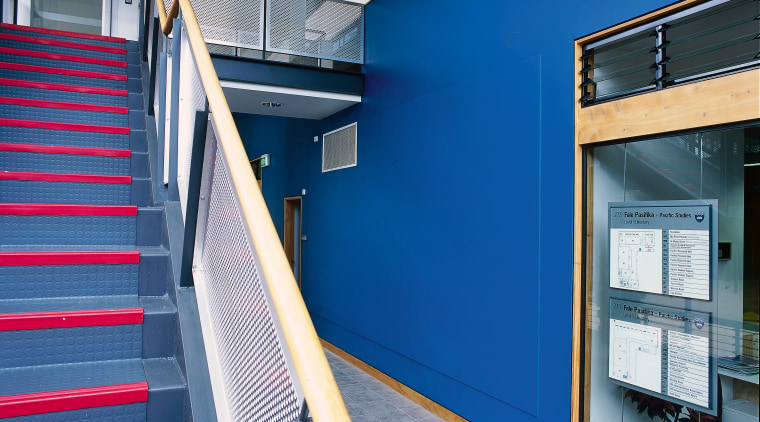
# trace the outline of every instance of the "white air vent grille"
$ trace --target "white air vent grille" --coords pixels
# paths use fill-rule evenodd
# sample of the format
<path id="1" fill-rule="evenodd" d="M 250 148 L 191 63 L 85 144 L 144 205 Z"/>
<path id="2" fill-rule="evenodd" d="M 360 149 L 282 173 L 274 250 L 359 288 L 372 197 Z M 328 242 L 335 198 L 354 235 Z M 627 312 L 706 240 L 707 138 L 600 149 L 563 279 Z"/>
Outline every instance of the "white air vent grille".
<path id="1" fill-rule="evenodd" d="M 355 166 L 357 165 L 357 122 L 323 135 L 323 150 L 322 171 L 325 172 Z"/>

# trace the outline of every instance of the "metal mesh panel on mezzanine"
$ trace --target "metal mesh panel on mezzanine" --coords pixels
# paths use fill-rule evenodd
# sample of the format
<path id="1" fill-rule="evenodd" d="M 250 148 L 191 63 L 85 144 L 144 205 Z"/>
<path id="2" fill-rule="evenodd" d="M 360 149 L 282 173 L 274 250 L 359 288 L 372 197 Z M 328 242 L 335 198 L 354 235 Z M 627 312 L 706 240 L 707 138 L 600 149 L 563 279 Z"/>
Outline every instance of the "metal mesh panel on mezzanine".
<path id="1" fill-rule="evenodd" d="M 208 43 L 232 46 L 259 50 L 263 48 L 263 40 L 264 4 L 263 0 L 248 0 L 244 1 L 230 0 L 191 0 L 192 5 L 205 40 Z M 218 19 L 221 15 L 225 19 Z"/>
<path id="2" fill-rule="evenodd" d="M 199 229 L 205 226 L 203 234 L 197 239 L 194 275 L 199 304 L 206 303 L 209 314 L 205 323 L 210 327 L 216 356 L 209 356 L 209 362 L 217 362 L 219 368 L 210 367 L 212 382 L 216 378 L 221 385 L 231 421 L 292 421 L 298 419 L 301 409 L 300 389 L 289 368 L 288 355 L 278 337 L 276 315 L 270 305 L 253 250 L 245 230 L 238 203 L 221 151 L 217 149 L 213 130 L 208 131 L 212 134 L 207 141 L 213 143 L 212 147 L 207 146 L 204 169 L 210 172 L 207 188 L 208 202 L 206 216 L 199 220 Z M 209 150 L 217 152 L 215 158 L 209 157 Z M 205 321 L 203 311 L 200 320 Z M 204 337 L 208 334 L 204 325 Z"/>
<path id="3" fill-rule="evenodd" d="M 266 25 L 266 51 L 357 63 L 363 63 L 364 15 L 362 6 L 327 0 L 311 2 L 294 2 L 286 0 L 271 0 L 267 2 Z"/>

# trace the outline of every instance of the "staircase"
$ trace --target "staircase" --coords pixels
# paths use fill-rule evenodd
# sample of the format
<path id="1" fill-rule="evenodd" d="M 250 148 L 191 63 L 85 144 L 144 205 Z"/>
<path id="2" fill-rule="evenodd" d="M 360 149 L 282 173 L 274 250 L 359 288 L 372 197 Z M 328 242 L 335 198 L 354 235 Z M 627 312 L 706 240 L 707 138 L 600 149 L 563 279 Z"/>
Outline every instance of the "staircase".
<path id="1" fill-rule="evenodd" d="M 167 293 L 171 273 L 163 208 L 154 206 L 149 171 L 138 43 L 113 38 L 2 24 L 0 31 L 0 420 L 23 421 L 179 421 L 187 419 L 185 381 L 176 359 L 176 306 Z"/>

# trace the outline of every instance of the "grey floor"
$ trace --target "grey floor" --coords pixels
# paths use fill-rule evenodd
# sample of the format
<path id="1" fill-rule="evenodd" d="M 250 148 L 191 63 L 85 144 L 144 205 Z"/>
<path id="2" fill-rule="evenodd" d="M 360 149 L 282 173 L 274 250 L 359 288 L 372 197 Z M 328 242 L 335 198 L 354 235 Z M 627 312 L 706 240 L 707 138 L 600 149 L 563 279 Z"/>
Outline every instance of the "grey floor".
<path id="1" fill-rule="evenodd" d="M 330 351 L 325 349 L 326 356 L 353 422 L 414 422 L 421 421 L 430 422 L 443 420 L 351 364 Z"/>

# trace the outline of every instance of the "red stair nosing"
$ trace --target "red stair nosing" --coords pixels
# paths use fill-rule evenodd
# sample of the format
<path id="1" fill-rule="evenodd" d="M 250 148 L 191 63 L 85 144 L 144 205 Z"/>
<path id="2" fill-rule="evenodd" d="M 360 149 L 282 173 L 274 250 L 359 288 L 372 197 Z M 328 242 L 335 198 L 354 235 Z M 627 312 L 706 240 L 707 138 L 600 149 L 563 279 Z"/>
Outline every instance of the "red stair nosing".
<path id="1" fill-rule="evenodd" d="M 73 110 L 116 113 L 121 114 L 127 114 L 129 111 L 129 107 L 87 104 L 83 103 L 76 103 L 56 101 L 9 97 L 0 96 L 0 104 L 11 105 L 19 105 L 24 106 L 48 108 Z"/>
<path id="2" fill-rule="evenodd" d="M 0 396 L 0 418 L 5 418 L 88 408 L 118 405 L 143 402 L 147 402 L 148 392 L 148 384 L 144 382 L 112 385 L 84 388 L 35 393 L 7 396 Z"/>
<path id="3" fill-rule="evenodd" d="M 0 85 L 5 86 L 11 86 L 29 88 L 53 90 L 73 92 L 126 97 L 128 95 L 128 90 L 103 88 L 83 86 L 31 81 L 4 78 L 0 78 Z"/>
<path id="4" fill-rule="evenodd" d="M 16 41 L 23 42 L 60 47 L 94 51 L 99 52 L 125 55 L 127 52 L 125 48 L 108 47 L 97 45 L 80 43 L 44 38 L 10 34 L 0 33 L 0 40 Z"/>
<path id="5" fill-rule="evenodd" d="M 130 131 L 129 127 L 122 127 L 99 125 L 84 124 L 57 122 L 15 119 L 0 118 L 0 126 L 9 126 L 29 128 L 64 130 L 91 132 L 130 135 Z"/>
<path id="6" fill-rule="evenodd" d="M 0 215 L 55 215 L 78 216 L 111 216 L 115 217 L 132 216 L 137 216 L 137 206 L 133 205 L 90 205 L 68 204 L 48 204 L 26 203 L 0 203 Z"/>
<path id="7" fill-rule="evenodd" d="M 4 47 L 0 47 L 0 54 L 8 54 L 32 57 L 67 61 L 91 64 L 103 65 L 123 68 L 127 68 L 127 62 L 114 60 L 95 58 L 73 55 L 35 51 Z"/>
<path id="8" fill-rule="evenodd" d="M 0 151 L 15 152 L 41 153 L 54 154 L 79 155 L 110 157 L 118 157 L 127 158 L 131 156 L 131 151 L 126 149 L 110 149 L 102 148 L 80 147 L 30 144 L 26 144 L 6 143 L 0 142 Z"/>
<path id="9" fill-rule="evenodd" d="M 55 182 L 97 183 L 109 184 L 131 184 L 131 176 L 100 175 L 92 174 L 49 173 L 47 172 L 32 172 L 10 171 L 0 171 L 0 180 L 42 181 Z"/>
<path id="10" fill-rule="evenodd" d="M 22 64 L 4 62 L 0 62 L 0 69 L 26 71 L 71 76 L 122 81 L 127 81 L 127 75 L 111 73 L 87 71 L 72 69 L 58 68 L 45 66 Z"/>
<path id="11" fill-rule="evenodd" d="M 106 36 L 66 31 L 42 28 L 19 25 L 5 23 L 1 23 L 0 28 L 6 29 L 41 33 L 51 35 L 70 36 L 68 37 L 105 41 L 120 43 L 126 43 L 126 39 L 124 38 Z"/>
<path id="12" fill-rule="evenodd" d="M 143 323 L 143 308 L 129 308 L 127 309 L 107 309 L 64 311 L 17 313 L 0 313 L 0 331 L 10 331 L 63 328 L 114 325 L 139 324 Z"/>
<path id="13" fill-rule="evenodd" d="M 0 252 L 0 266 L 43 265 L 107 265 L 138 264 L 140 261 L 139 251 L 10 251 L 6 252 Z"/>

